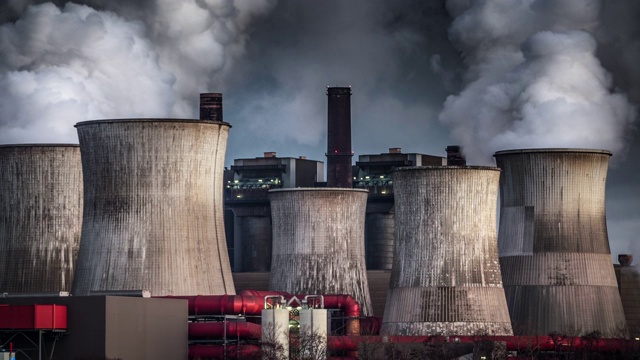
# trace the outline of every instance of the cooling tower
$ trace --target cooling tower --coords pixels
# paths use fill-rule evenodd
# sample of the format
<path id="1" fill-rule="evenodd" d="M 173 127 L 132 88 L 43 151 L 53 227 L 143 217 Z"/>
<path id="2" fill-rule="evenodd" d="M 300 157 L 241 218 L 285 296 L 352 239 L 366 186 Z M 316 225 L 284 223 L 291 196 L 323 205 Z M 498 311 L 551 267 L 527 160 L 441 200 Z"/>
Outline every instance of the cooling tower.
<path id="1" fill-rule="evenodd" d="M 82 237 L 73 289 L 74 295 L 86 295 L 93 291 L 135 290 L 142 289 L 149 290 L 152 295 L 234 294 L 224 230 L 222 189 L 223 169 L 229 125 L 221 122 L 201 120 L 151 119 L 124 119 L 80 122 L 76 125 L 81 147 L 85 189 Z"/>
<path id="2" fill-rule="evenodd" d="M 82 217 L 82 176 L 79 147 L 75 145 L 47 144 L 35 145 L 0 145 L 0 293 L 5 292 L 11 293 L 69 291 L 72 283 L 80 236 Z"/>
<path id="3" fill-rule="evenodd" d="M 605 186 L 610 152 L 601 150 L 573 149 L 533 149 L 500 151 L 494 155 L 498 165 L 503 171 L 500 188 L 501 194 L 501 213 L 499 235 L 499 249 L 504 285 L 514 330 L 519 335 L 546 335 L 552 332 L 580 335 L 598 331 L 605 336 L 619 336 L 626 325 L 611 258 L 606 227 L 605 206 Z"/>
<path id="4" fill-rule="evenodd" d="M 428 166 L 399 168 L 393 173 L 396 219 L 396 238 L 393 267 L 381 333 L 388 335 L 511 335 L 512 331 L 503 288 L 498 260 L 496 225 L 496 210 L 500 170 L 492 167 L 454 167 Z"/>
<path id="5" fill-rule="evenodd" d="M 352 159 L 353 153 L 351 147 L 351 105 L 350 100 L 352 92 L 350 87 L 327 87 L 328 104 L 328 108 L 327 163 L 327 187 L 346 188 L 352 188 Z"/>
<path id="6" fill-rule="evenodd" d="M 269 190 L 272 218 L 273 247 L 270 282 L 270 290 L 284 291 L 295 294 L 350 294 L 359 302 L 364 315 L 372 315 L 364 254 L 364 222 L 368 191 L 364 190 L 333 188 L 296 188 Z"/>

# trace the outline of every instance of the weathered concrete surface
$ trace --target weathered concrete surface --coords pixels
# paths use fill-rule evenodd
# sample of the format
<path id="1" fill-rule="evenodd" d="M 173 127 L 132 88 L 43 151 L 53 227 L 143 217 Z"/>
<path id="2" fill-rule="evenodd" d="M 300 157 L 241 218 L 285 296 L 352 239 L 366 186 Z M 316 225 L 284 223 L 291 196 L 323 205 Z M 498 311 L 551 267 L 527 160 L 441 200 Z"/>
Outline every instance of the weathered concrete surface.
<path id="1" fill-rule="evenodd" d="M 529 149 L 500 151 L 494 155 L 498 166 L 504 171 L 500 182 L 501 200 L 501 216 L 498 240 L 504 285 L 514 330 L 519 335 L 546 335 L 554 331 L 576 336 L 598 331 L 605 336 L 619 336 L 625 329 L 625 320 L 610 255 L 605 214 L 605 189 L 608 163 L 611 153 L 603 150 L 577 149 Z"/>
<path id="2" fill-rule="evenodd" d="M 273 239 L 273 254 L 269 289 L 294 293 L 319 294 L 350 294 L 360 303 L 363 315 L 371 315 L 372 311 L 365 265 L 364 250 L 364 225 L 367 195 L 367 190 L 332 188 L 298 188 L 292 189 L 271 190 L 269 194 L 271 202 Z"/>
<path id="3" fill-rule="evenodd" d="M 399 168 L 393 174 L 395 202 L 396 238 L 393 268 L 381 333 L 389 335 L 473 335 L 478 334 L 511 335 L 512 331 L 503 289 L 498 257 L 496 226 L 496 211 L 498 184 L 500 172 L 496 167 L 448 167 L 430 166 Z"/>
<path id="4" fill-rule="evenodd" d="M 85 207 L 80 250 L 73 292 L 77 295 L 88 295 L 91 291 L 146 289 L 157 295 L 235 294 L 224 233 L 222 182 L 224 161 L 229 125 L 221 122 L 192 120 L 126 119 L 83 122 L 76 125 L 81 145 L 85 190 Z"/>
<path id="5" fill-rule="evenodd" d="M 69 291 L 71 287 L 80 238 L 82 215 L 82 175 L 79 146 L 75 145 L 51 144 L 35 144 L 31 145 L 0 145 L 0 292 L 18 293 L 27 292 Z"/>

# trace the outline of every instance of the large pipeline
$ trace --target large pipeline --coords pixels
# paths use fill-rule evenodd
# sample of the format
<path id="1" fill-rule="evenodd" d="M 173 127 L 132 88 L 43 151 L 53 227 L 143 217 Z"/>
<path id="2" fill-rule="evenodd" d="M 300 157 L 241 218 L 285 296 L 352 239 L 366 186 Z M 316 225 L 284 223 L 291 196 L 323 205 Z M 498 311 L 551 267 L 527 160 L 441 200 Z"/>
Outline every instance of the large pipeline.
<path id="1" fill-rule="evenodd" d="M 188 301 L 188 307 L 189 315 L 261 315 L 261 312 L 264 308 L 264 296 L 278 295 L 283 296 L 286 300 L 290 300 L 294 296 L 286 292 L 268 291 L 246 290 L 241 292 L 241 295 L 207 295 L 185 296 L 169 296 L 166 298 L 185 299 Z M 347 323 L 346 330 L 347 335 L 360 335 L 360 304 L 350 295 L 323 295 L 324 301 L 324 308 L 329 309 L 339 309 L 344 313 L 346 317 L 351 318 Z M 306 294 L 297 294 L 296 297 L 301 300 L 305 298 Z"/>
<path id="2" fill-rule="evenodd" d="M 188 326 L 188 336 L 190 340 L 199 339 L 220 339 L 225 337 L 230 338 L 253 339 L 260 339 L 262 331 L 261 325 L 247 322 L 226 321 L 228 322 L 191 322 Z"/>
<path id="3" fill-rule="evenodd" d="M 260 315 L 263 308 L 264 310 L 264 296 L 275 295 L 282 295 L 285 299 L 289 300 L 294 296 L 285 292 L 245 290 L 242 294 L 251 293 L 260 295 L 206 295 L 184 296 L 168 296 L 165 298 L 184 299 L 188 300 L 189 315 Z M 347 317 L 359 317 L 360 311 L 360 304 L 350 295 L 323 295 L 324 299 L 324 307 L 328 309 L 339 309 L 344 312 Z M 307 295 L 297 293 L 296 297 L 301 300 Z"/>
<path id="4" fill-rule="evenodd" d="M 188 307 L 189 315 L 260 315 L 264 305 L 264 298 L 254 296 L 240 295 L 197 295 L 193 296 L 170 296 L 166 298 L 183 299 L 188 300 Z"/>
<path id="5" fill-rule="evenodd" d="M 359 315 L 360 317 L 360 305 L 356 299 L 350 295 L 322 295 L 324 299 L 324 309 L 339 309 L 344 313 L 346 317 L 351 318 L 347 323 L 346 328 L 347 335 L 360 335 L 361 333 Z M 286 300 L 290 300 L 294 295 L 297 299 L 301 300 L 305 298 L 306 294 L 301 294 L 293 295 L 286 292 L 274 291 L 244 290 L 240 293 L 264 298 L 266 296 L 278 295 L 283 296 Z M 367 330 L 375 329 L 375 324 L 368 324 Z M 378 332 L 380 327 L 378 326 Z"/>

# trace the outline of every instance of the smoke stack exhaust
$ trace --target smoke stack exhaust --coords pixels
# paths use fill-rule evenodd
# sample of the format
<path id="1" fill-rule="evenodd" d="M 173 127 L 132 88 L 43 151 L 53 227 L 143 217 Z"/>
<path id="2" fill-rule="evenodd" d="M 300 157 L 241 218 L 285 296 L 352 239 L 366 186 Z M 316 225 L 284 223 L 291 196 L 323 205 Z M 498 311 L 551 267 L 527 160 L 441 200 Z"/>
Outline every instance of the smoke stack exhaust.
<path id="1" fill-rule="evenodd" d="M 200 113 L 199 120 L 207 120 L 223 122 L 222 93 L 201 93 L 200 96 Z"/>
<path id="2" fill-rule="evenodd" d="M 619 254 L 618 257 L 618 259 L 620 266 L 627 267 L 631 266 L 631 265 L 633 262 L 633 256 L 630 254 Z"/>
<path id="3" fill-rule="evenodd" d="M 466 159 L 462 153 L 461 147 L 457 145 L 446 146 L 447 160 L 447 166 L 466 166 Z"/>
<path id="4" fill-rule="evenodd" d="M 351 146 L 351 109 L 350 98 L 352 93 L 350 87 L 327 87 L 328 105 L 328 142 L 327 155 L 327 187 L 344 188 L 352 188 L 352 158 L 353 154 Z"/>

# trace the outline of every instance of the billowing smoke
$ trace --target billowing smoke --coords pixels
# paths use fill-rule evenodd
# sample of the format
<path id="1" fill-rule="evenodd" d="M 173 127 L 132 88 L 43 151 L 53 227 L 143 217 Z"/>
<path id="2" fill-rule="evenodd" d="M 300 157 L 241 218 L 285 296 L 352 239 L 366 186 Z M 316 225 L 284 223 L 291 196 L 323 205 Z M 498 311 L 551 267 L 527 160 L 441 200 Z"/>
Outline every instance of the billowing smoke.
<path id="1" fill-rule="evenodd" d="M 223 0 L 151 0 L 139 2 L 95 0 L 86 0 L 85 4 L 18 1 L 13 0 L 0 6 L 0 19 L 6 22 L 0 26 L 0 115 L 0 142 L 76 142 L 74 123 L 88 119 L 130 117 L 193 117 L 198 93 L 212 89 L 219 91 L 224 89 L 220 81 L 236 59 L 243 54 L 247 38 L 246 28 L 255 17 L 269 12 L 273 6 L 270 0 L 243 1 Z"/>
<path id="2" fill-rule="evenodd" d="M 322 161 L 326 147 L 327 86 L 352 86 L 352 133 L 354 151 L 359 154 L 384 152 L 390 147 L 403 147 L 408 152 L 444 153 L 447 142 L 446 129 L 437 122 L 437 115 L 447 92 L 457 88 L 460 62 L 457 52 L 449 43 L 447 31 L 450 21 L 443 3 L 418 0 L 356 0 L 352 1 L 334 0 L 312 1 L 280 0 L 271 14 L 255 22 L 246 54 L 235 68 L 225 100 L 226 109 L 241 108 L 232 119 L 234 133 L 242 134 L 244 146 L 238 146 L 234 139 L 230 141 L 229 150 L 239 157 L 259 157 L 261 149 L 278 151 L 281 156 L 305 155 Z"/>
<path id="3" fill-rule="evenodd" d="M 452 138 L 463 145 L 468 159 L 476 163 L 491 163 L 491 154 L 497 150 L 519 148 L 554 147 L 602 148 L 618 153 L 624 150 L 624 142 L 636 114 L 626 95 L 614 89 L 612 77 L 596 56 L 597 44 L 594 33 L 600 29 L 601 1 L 572 1 L 534 0 L 512 1 L 488 0 L 471 2 L 463 0 L 448 0 L 447 6 L 454 19 L 450 31 L 452 41 L 462 53 L 467 66 L 466 85 L 458 95 L 448 97 L 438 118 L 452 130 Z"/>

